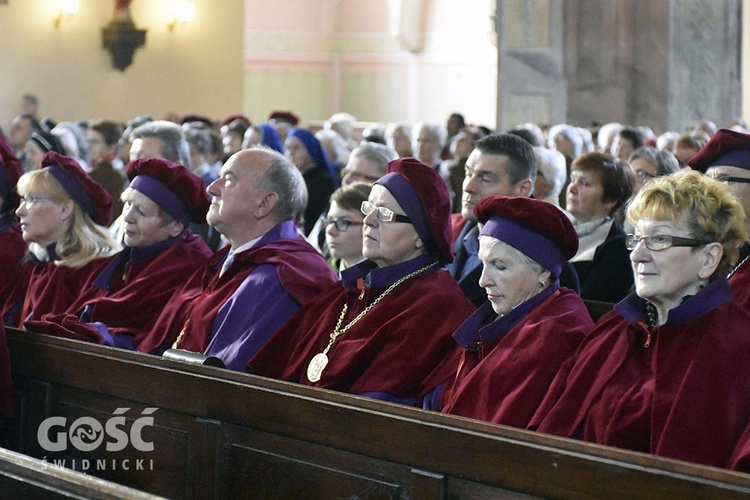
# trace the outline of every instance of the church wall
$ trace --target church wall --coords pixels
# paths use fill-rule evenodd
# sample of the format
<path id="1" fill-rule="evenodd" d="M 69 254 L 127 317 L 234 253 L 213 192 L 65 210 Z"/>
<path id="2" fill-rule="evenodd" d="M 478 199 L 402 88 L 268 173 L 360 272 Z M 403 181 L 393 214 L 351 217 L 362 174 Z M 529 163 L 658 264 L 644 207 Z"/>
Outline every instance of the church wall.
<path id="1" fill-rule="evenodd" d="M 101 30 L 113 17 L 114 2 L 110 0 L 79 0 L 79 13 L 54 29 L 52 19 L 51 0 L 7 0 L 7 4 L 0 6 L 0 123 L 6 131 L 12 119 L 19 111 L 21 96 L 27 92 L 35 93 L 40 99 L 40 114 L 61 121 L 104 117 L 124 121 L 146 113 L 160 119 L 169 113 L 201 113 L 217 119 L 242 110 L 243 71 L 240 63 L 242 59 L 243 0 L 195 0 L 195 20 L 170 32 L 167 27 L 175 0 L 133 0 L 130 13 L 137 28 L 148 30 L 145 47 L 136 50 L 132 65 L 122 72 L 112 67 L 109 54 L 101 45 Z"/>

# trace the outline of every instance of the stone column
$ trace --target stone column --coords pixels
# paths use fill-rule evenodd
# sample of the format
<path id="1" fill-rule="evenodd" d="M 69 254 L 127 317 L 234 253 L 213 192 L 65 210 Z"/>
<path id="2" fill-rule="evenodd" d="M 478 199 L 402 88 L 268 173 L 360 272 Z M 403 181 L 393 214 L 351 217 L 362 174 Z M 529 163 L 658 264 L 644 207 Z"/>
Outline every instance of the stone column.
<path id="1" fill-rule="evenodd" d="M 681 131 L 702 118 L 708 118 L 722 126 L 741 114 L 741 0 L 509 0 L 497 2 L 499 75 L 498 80 L 498 128 L 505 129 L 523 121 L 554 124 L 564 122 L 584 127 L 594 120 L 601 122 L 615 121 L 626 124 L 651 126 L 657 134 L 669 130 Z"/>

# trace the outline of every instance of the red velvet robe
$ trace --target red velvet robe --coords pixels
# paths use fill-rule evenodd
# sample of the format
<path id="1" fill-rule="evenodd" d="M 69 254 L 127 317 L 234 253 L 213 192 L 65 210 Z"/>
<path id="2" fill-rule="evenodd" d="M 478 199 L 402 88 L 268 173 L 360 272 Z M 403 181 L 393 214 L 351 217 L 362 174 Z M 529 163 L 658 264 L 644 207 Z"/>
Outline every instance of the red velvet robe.
<path id="1" fill-rule="evenodd" d="M 85 288 L 102 270 L 113 257 L 96 258 L 82 267 L 78 268 L 56 265 L 53 261 L 42 264 L 35 262 L 29 262 L 25 264 L 21 274 L 30 274 L 29 279 L 17 326 L 21 326 L 26 320 L 39 320 L 45 314 L 52 314 L 65 313 L 73 305 Z"/>
<path id="2" fill-rule="evenodd" d="M 750 308 L 750 244 L 745 244 L 742 248 L 739 256 L 740 262 L 739 266 L 729 279 L 729 282 L 732 287 L 734 301 L 747 308 Z"/>
<path id="3" fill-rule="evenodd" d="M 63 314 L 44 314 L 41 321 L 27 322 L 26 327 L 31 330 L 100 343 L 103 337 L 89 323 L 102 322 L 111 335 L 127 335 L 133 338 L 133 347 L 141 351 L 140 346 L 151 332 L 158 316 L 175 291 L 185 283 L 192 272 L 203 265 L 210 257 L 212 252 L 199 236 L 187 231 L 183 236 L 151 258 L 136 260 L 123 269 L 121 264 L 113 273 L 109 268 L 101 275 L 88 284 L 78 300 Z M 119 264 L 124 255 L 115 259 L 114 264 Z M 109 278 L 107 283 L 101 283 L 102 278 Z"/>
<path id="4" fill-rule="evenodd" d="M 294 231 L 295 237 L 277 239 L 276 232 L 280 230 L 288 234 L 285 222 L 284 228 L 277 226 L 253 247 L 235 255 L 233 265 L 219 278 L 219 270 L 229 251 L 228 246 L 216 253 L 203 267 L 193 274 L 185 285 L 169 301 L 156 322 L 152 333 L 141 347 L 141 351 L 157 353 L 170 347 L 184 328 L 185 332 L 177 347 L 190 351 L 203 353 L 211 342 L 214 322 L 220 309 L 232 296 L 248 276 L 259 264 L 270 264 L 276 266 L 276 272 L 283 288 L 301 305 L 316 297 L 322 288 L 337 280 L 331 268 L 319 253 Z M 269 309 L 274 304 L 268 304 Z"/>
<path id="5" fill-rule="evenodd" d="M 421 382 L 449 352 L 453 345 L 451 334 L 475 309 L 446 270 L 431 270 L 411 278 L 400 284 L 335 341 L 328 354 L 329 362 L 318 382 L 312 384 L 307 377 L 308 365 L 313 357 L 324 350 L 345 304 L 349 306 L 343 325 L 349 323 L 391 285 L 369 288 L 345 287 L 341 282 L 331 286 L 316 299 L 302 308 L 283 326 L 248 364 L 250 372 L 269 377 L 346 392 L 413 404 L 419 395 Z M 363 269 L 374 266 L 372 262 L 366 261 L 344 272 L 366 274 Z M 430 262 L 426 260 L 414 264 L 396 277 L 404 276 Z"/>
<path id="6" fill-rule="evenodd" d="M 4 304 L 9 297 L 13 294 L 13 289 L 19 286 L 25 287 L 25 284 L 18 284 L 21 277 L 21 263 L 27 248 L 27 244 L 23 238 L 19 223 L 6 214 L 0 218 L 0 305 Z"/>
<path id="7" fill-rule="evenodd" d="M 555 381 L 532 423 L 539 431 L 569 437 L 579 436 L 588 441 L 719 467 L 736 466 L 732 455 L 750 421 L 750 312 L 731 301 L 731 291 L 726 280 L 720 278 L 670 312 L 666 325 L 649 329 L 641 313 L 643 301 L 632 295 L 616 305 L 616 309 L 602 317 L 580 348 L 569 374 L 561 373 Z"/>
<path id="8" fill-rule="evenodd" d="M 443 381 L 447 381 L 442 398 L 444 412 L 521 428 L 526 427 L 538 408 L 560 367 L 569 361 L 586 334 L 590 332 L 594 324 L 581 298 L 571 290 L 562 288 L 529 300 L 532 304 L 525 308 L 523 304 L 504 317 L 480 329 L 470 323 L 473 318 L 481 321 L 479 314 L 491 312 L 491 304 L 485 304 L 459 330 L 469 328 L 462 337 L 458 330 L 453 338 L 473 339 L 467 346 L 458 345 L 442 367 L 425 384 L 427 389 Z M 521 317 L 513 317 L 514 312 L 520 312 Z"/>

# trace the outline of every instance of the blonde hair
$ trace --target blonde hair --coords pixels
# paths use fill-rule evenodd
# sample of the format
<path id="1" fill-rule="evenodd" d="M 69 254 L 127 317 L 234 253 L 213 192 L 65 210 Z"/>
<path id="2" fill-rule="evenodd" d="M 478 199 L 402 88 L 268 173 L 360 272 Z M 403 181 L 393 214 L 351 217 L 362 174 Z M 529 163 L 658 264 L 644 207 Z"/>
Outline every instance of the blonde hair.
<path id="1" fill-rule="evenodd" d="M 75 269 L 83 267 L 95 259 L 112 256 L 122 249 L 108 229 L 95 223 L 89 215 L 84 212 L 52 174 L 43 169 L 26 173 L 19 179 L 17 187 L 20 196 L 26 196 L 34 187 L 38 187 L 51 197 L 56 203 L 61 203 L 67 200 L 73 201 L 74 208 L 68 221 L 66 230 L 56 243 L 55 251 L 58 257 L 55 265 L 70 267 Z"/>
<path id="2" fill-rule="evenodd" d="M 728 186 L 692 170 L 683 170 L 674 174 L 654 179 L 639 192 L 630 205 L 627 212 L 628 220 L 635 225 L 639 219 L 646 218 L 686 224 L 695 239 L 708 242 L 719 242 L 723 247 L 723 253 L 720 263 L 710 279 L 715 279 L 726 274 L 737 260 L 739 253 L 738 246 L 749 237 L 744 226 L 745 213 L 741 204 L 730 194 Z"/>

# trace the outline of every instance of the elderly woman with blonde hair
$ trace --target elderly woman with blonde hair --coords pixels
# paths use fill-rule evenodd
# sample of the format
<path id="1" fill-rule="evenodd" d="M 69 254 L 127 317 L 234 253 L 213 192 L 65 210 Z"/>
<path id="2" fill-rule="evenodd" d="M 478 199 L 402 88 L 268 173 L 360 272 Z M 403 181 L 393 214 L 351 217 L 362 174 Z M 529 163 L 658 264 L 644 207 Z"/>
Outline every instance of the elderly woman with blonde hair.
<path id="1" fill-rule="evenodd" d="M 727 187 L 694 171 L 684 171 L 655 179 L 641 190 L 628 209 L 628 217 L 635 226 L 635 233 L 626 237 L 637 290 L 615 306 L 614 310 L 602 317 L 579 350 L 569 374 L 561 373 L 553 384 L 532 425 L 540 431 L 717 467 L 745 468 L 733 454 L 750 423 L 750 312 L 733 302 L 731 289 L 725 276 L 737 259 L 739 242 L 747 238 L 742 207 L 729 192 Z"/>

